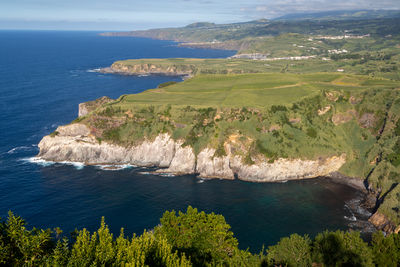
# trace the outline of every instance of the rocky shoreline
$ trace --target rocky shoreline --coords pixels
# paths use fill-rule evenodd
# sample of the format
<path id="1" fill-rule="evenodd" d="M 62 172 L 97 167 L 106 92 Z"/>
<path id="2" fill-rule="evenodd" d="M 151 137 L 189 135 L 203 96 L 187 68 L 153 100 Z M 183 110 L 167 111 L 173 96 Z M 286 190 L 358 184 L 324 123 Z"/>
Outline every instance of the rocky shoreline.
<path id="1" fill-rule="evenodd" d="M 173 76 L 175 77 L 180 76 L 184 79 L 186 79 L 192 77 L 192 75 L 190 74 L 183 73 L 163 72 L 164 71 L 156 72 L 158 71 L 150 72 L 137 72 L 125 71 L 109 67 L 104 67 L 106 68 L 100 68 L 95 71 L 97 72 L 107 74 L 129 75 L 134 76 L 141 76 L 156 75 L 169 76 Z"/>
<path id="2" fill-rule="evenodd" d="M 116 62 L 109 67 L 101 68 L 95 70 L 101 73 L 109 74 L 130 75 L 158 75 L 171 76 L 175 76 L 192 77 L 194 70 L 190 68 L 183 70 L 175 66 L 167 66 L 163 67 L 152 64 L 140 64 L 128 65 Z"/>
<path id="3" fill-rule="evenodd" d="M 346 158 L 345 154 L 322 159 L 313 160 L 291 159 L 277 159 L 273 163 L 261 162 L 251 165 L 244 164 L 241 157 L 232 155 L 228 144 L 226 147 L 228 155 L 220 157 L 214 156 L 215 150 L 211 148 L 204 149 L 196 156 L 190 146 L 182 147 L 183 141 L 175 141 L 167 134 L 160 134 L 153 140 L 146 140 L 136 146 L 126 147 L 98 141 L 85 124 L 75 123 L 65 126 L 58 127 L 54 134 L 46 136 L 40 141 L 39 146 L 40 151 L 37 157 L 43 160 L 58 162 L 78 162 L 87 165 L 115 165 L 128 164 L 145 167 L 157 167 L 156 174 L 172 174 L 176 175 L 193 174 L 205 179 L 238 179 L 251 182 L 282 182 L 290 180 L 309 179 L 317 177 L 325 177 L 333 182 L 347 185 L 363 193 L 365 197 L 361 205 L 368 210 L 374 213 L 369 220 L 376 228 L 390 233 L 400 231 L 387 217 L 375 211 L 376 196 L 367 190 L 363 180 L 358 178 L 345 176 L 338 172 L 340 168 L 345 162 Z"/>
<path id="4" fill-rule="evenodd" d="M 54 135 L 44 137 L 39 144 L 40 152 L 38 156 L 43 160 L 81 162 L 87 164 L 130 164 L 138 166 L 152 166 L 162 168 L 159 172 L 178 174 L 197 174 L 203 178 L 237 179 L 254 182 L 272 182 L 311 178 L 321 176 L 328 176 L 338 170 L 345 162 L 346 155 L 335 156 L 313 160 L 291 159 L 277 159 L 273 163 L 265 162 L 260 162 L 250 165 L 244 164 L 241 157 L 230 152 L 229 143 L 226 147 L 228 155 L 220 157 L 215 156 L 215 148 L 205 148 L 196 156 L 190 146 L 182 146 L 183 140 L 174 140 L 167 134 L 160 134 L 153 140 L 146 140 L 137 146 L 125 147 L 105 142 L 100 142 L 91 134 L 91 130 L 84 124 L 76 123 L 70 125 L 58 127 Z"/>

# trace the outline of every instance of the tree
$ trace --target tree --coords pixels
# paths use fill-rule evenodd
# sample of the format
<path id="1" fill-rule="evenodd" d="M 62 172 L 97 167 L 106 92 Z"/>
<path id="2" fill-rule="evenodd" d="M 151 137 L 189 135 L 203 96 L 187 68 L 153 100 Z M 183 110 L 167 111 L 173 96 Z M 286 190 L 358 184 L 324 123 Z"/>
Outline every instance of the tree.
<path id="1" fill-rule="evenodd" d="M 398 253 L 398 249 L 395 243 L 395 238 L 394 234 L 389 235 L 385 237 L 381 231 L 377 231 L 379 232 L 374 233 L 372 237 L 372 248 L 374 259 L 374 263 L 378 266 L 388 266 L 386 267 L 394 266 L 398 266 L 399 257 Z"/>
<path id="2" fill-rule="evenodd" d="M 362 240 L 359 232 L 352 231 L 350 232 L 339 231 L 331 232 L 326 231 L 317 235 L 313 244 L 313 252 L 314 260 L 319 263 L 322 263 L 327 266 L 373 266 L 372 257 L 372 253 L 367 243 Z"/>
<path id="3" fill-rule="evenodd" d="M 281 239 L 276 246 L 270 246 L 267 251 L 267 256 L 266 261 L 268 265 L 273 266 L 280 266 L 278 265 L 287 266 L 311 266 L 312 261 L 311 258 L 311 241 L 307 235 L 303 237 L 297 234 L 293 234 L 289 237 L 286 237 Z"/>
<path id="4" fill-rule="evenodd" d="M 217 215 L 213 213 L 207 214 L 189 206 L 186 213 L 179 212 L 177 216 L 175 211 L 165 212 L 162 218 L 160 219 L 161 225 L 155 229 L 156 237 L 164 236 L 173 247 L 180 253 L 184 253 L 190 257 L 193 265 L 203 265 L 211 263 L 218 264 L 227 263 L 237 250 L 238 242 L 231 231 L 229 226 L 222 215 Z"/>

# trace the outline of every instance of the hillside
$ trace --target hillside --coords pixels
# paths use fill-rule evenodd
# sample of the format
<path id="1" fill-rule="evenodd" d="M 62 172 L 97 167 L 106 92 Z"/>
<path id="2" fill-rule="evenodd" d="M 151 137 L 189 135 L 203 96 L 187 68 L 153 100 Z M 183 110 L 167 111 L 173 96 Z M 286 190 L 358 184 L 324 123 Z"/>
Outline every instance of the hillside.
<path id="1" fill-rule="evenodd" d="M 355 19 L 353 20 L 365 19 L 388 18 L 393 18 L 400 17 L 400 10 L 339 10 L 335 11 L 316 12 L 302 13 L 297 13 L 287 14 L 273 19 L 278 21 L 285 20 L 348 20 Z"/>
<path id="2" fill-rule="evenodd" d="M 364 203 L 374 214 L 370 219 L 378 228 L 390 232 L 398 232 L 400 223 L 400 85 L 400 18 L 376 18 L 372 19 L 277 21 L 262 20 L 222 25 L 204 22 L 192 24 L 182 28 L 159 29 L 121 33 L 107 33 L 103 36 L 135 36 L 180 41 L 182 46 L 238 50 L 237 54 L 231 58 L 211 59 L 187 59 L 179 58 L 118 60 L 101 72 L 129 75 L 180 75 L 190 78 L 181 83 L 168 83 L 136 95 L 124 95 L 115 101 L 105 98 L 80 105 L 80 116 L 70 125 L 62 126 L 41 141 L 39 157 L 45 160 L 83 162 L 87 164 L 128 164 L 158 167 L 157 174 L 194 174 L 204 178 L 238 179 L 255 182 L 272 182 L 311 178 L 319 176 L 329 177 L 367 192 L 369 196 Z"/>
<path id="3" fill-rule="evenodd" d="M 347 20 L 295 20 L 279 21 L 259 20 L 239 23 L 225 24 L 200 23 L 195 27 L 189 25 L 185 27 L 175 28 L 166 28 L 124 32 L 112 32 L 102 33 L 103 36 L 125 36 L 142 37 L 166 40 L 172 40 L 180 42 L 219 42 L 234 41 L 263 36 L 275 36 L 287 33 L 307 34 L 316 35 L 341 35 L 350 30 L 352 34 L 359 35 L 371 34 L 374 37 L 383 37 L 390 34 L 399 34 L 400 30 L 400 17 L 397 16 L 392 18 L 353 19 Z"/>
<path id="4" fill-rule="evenodd" d="M 183 156 L 175 161 L 186 160 L 186 169 L 175 169 L 170 165 L 165 165 L 173 172 L 200 172 L 203 177 L 217 177 L 229 179 L 236 172 L 241 180 L 270 181 L 268 177 L 292 177 L 284 165 L 299 164 L 294 174 L 304 178 L 335 172 L 339 174 L 364 180 L 370 190 L 378 199 L 378 214 L 390 219 L 394 225 L 384 223 L 380 226 L 393 231 L 400 221 L 400 216 L 397 212 L 398 201 L 397 186 L 400 169 L 399 159 L 400 125 L 400 82 L 385 79 L 335 73 L 292 74 L 284 73 L 256 74 L 200 75 L 183 82 L 133 95 L 125 95 L 113 102 L 96 105 L 92 103 L 89 112 L 75 121 L 76 125 L 86 125 L 89 130 L 81 129 L 79 135 L 88 136 L 65 152 L 58 150 L 56 158 L 65 155 L 74 162 L 74 155 L 89 163 L 91 153 L 105 153 L 100 151 L 77 155 L 79 143 L 83 141 L 95 147 L 97 142 L 111 153 L 109 143 L 126 148 L 141 147 L 142 142 L 150 141 L 160 149 L 160 133 L 167 134 L 182 150 Z M 51 143 L 54 149 L 59 149 L 57 143 L 74 135 L 66 128 L 59 130 L 39 145 L 42 157 L 52 157 L 51 148 L 44 148 Z M 214 160 L 214 169 L 200 169 L 200 160 L 208 160 L 207 156 Z M 279 168 L 276 174 L 262 173 L 262 168 Z M 191 168 L 189 162 L 194 162 Z"/>

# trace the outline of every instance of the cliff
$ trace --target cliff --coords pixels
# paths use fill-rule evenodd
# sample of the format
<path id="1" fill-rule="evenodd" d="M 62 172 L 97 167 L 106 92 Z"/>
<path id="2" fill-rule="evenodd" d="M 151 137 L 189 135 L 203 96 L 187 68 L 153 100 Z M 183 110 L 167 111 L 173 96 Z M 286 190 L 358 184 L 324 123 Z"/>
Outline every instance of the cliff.
<path id="1" fill-rule="evenodd" d="M 85 103 L 80 103 L 79 106 L 78 117 L 82 117 L 87 115 L 91 112 L 95 110 L 97 108 L 103 105 L 111 102 L 114 101 L 114 100 L 106 96 L 104 96 L 100 98 L 93 101 L 83 102 Z"/>
<path id="2" fill-rule="evenodd" d="M 369 222 L 370 222 L 378 229 L 386 232 L 387 233 L 395 233 L 397 234 L 400 230 L 400 225 L 397 225 L 391 221 L 388 217 L 381 213 L 382 212 L 377 211 L 369 218 Z"/>
<path id="3" fill-rule="evenodd" d="M 62 161 L 83 162 L 87 164 L 131 164 L 139 166 L 154 166 L 162 168 L 157 172 L 180 174 L 199 174 L 200 177 L 209 178 L 234 179 L 236 175 L 241 180 L 256 182 L 271 182 L 327 176 L 331 173 L 337 171 L 345 162 L 345 155 L 331 157 L 324 159 L 312 160 L 290 159 L 279 159 L 272 163 L 265 162 L 249 165 L 243 163 L 243 159 L 239 156 L 228 155 L 221 157 L 214 157 L 215 149 L 207 148 L 201 151 L 196 157 L 191 147 L 182 145 L 184 141 L 175 141 L 167 134 L 160 134 L 153 140 L 147 140 L 136 146 L 126 147 L 99 141 L 92 135 L 90 129 L 84 124 L 75 123 L 70 125 L 57 127 L 57 136 L 45 136 L 39 144 L 40 152 L 38 156 L 44 160 L 55 161 Z"/>
<path id="4" fill-rule="evenodd" d="M 194 66 L 185 64 L 181 65 L 164 65 L 148 63 L 126 64 L 125 62 L 117 61 L 107 68 L 100 69 L 100 72 L 107 73 L 121 74 L 128 75 L 141 75 L 158 74 L 176 76 L 183 76 L 192 75 L 195 70 Z"/>
<path id="5" fill-rule="evenodd" d="M 87 164 L 131 164 L 141 166 L 155 166 L 160 168 L 157 172 L 180 174 L 195 174 L 205 178 L 238 179 L 255 182 L 270 182 L 326 176 L 360 189 L 368 189 L 371 195 L 370 207 L 385 217 L 377 215 L 370 221 L 383 229 L 394 231 L 400 222 L 400 215 L 398 207 L 400 192 L 397 179 L 400 171 L 400 100 L 398 82 L 383 79 L 334 73 L 299 74 L 275 73 L 228 75 L 208 75 L 198 74 L 190 80 L 137 94 L 124 96 L 114 101 L 104 98 L 80 105 L 80 117 L 72 124 L 60 127 L 52 134 L 43 138 L 39 145 L 40 150 L 39 157 L 46 160 L 83 162 Z M 171 58 L 167 65 L 174 61 L 176 65 L 184 60 Z M 149 70 L 139 66 L 139 72 Z M 127 65 L 137 64 L 136 60 Z"/>

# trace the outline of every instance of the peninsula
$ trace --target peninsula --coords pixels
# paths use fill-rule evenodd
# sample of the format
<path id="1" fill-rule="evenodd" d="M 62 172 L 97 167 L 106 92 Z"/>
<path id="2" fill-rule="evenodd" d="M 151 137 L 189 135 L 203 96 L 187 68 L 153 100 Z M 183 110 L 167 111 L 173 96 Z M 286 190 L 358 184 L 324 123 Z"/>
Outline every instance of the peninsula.
<path id="1" fill-rule="evenodd" d="M 398 183 L 400 175 L 400 74 L 397 67 L 400 47 L 397 29 L 389 24 L 396 18 L 378 19 L 381 27 L 391 34 L 383 36 L 370 21 L 352 22 L 347 21 L 323 22 L 332 28 L 317 29 L 311 21 L 310 32 L 299 32 L 293 23 L 282 23 L 283 30 L 274 34 L 270 33 L 281 22 L 258 21 L 236 25 L 195 24 L 183 29 L 178 39 L 176 29 L 155 30 L 125 34 L 129 35 L 191 42 L 190 46 L 203 42 L 202 46 L 238 50 L 238 54 L 230 59 L 138 59 L 117 61 L 101 72 L 131 75 L 156 74 L 185 76 L 191 78 L 179 83 L 168 83 L 139 94 L 122 96 L 115 100 L 105 97 L 79 105 L 79 117 L 69 125 L 61 126 L 53 133 L 43 138 L 39 145 L 39 157 L 45 160 L 82 162 L 86 164 L 127 164 L 158 167 L 157 173 L 194 174 L 204 178 L 237 179 L 255 182 L 271 182 L 310 178 L 321 176 L 333 178 L 369 193 L 365 205 L 371 206 L 374 214 L 369 221 L 387 232 L 398 232 L 400 223 L 399 203 L 400 189 Z M 345 37 L 345 30 L 340 27 L 356 28 L 349 38 Z M 250 31 L 255 29 L 258 36 L 239 35 Z M 215 39 L 222 30 L 227 32 L 222 39 Z M 107 33 L 106 36 L 124 35 Z M 238 26 L 236 31 L 226 30 Z"/>

